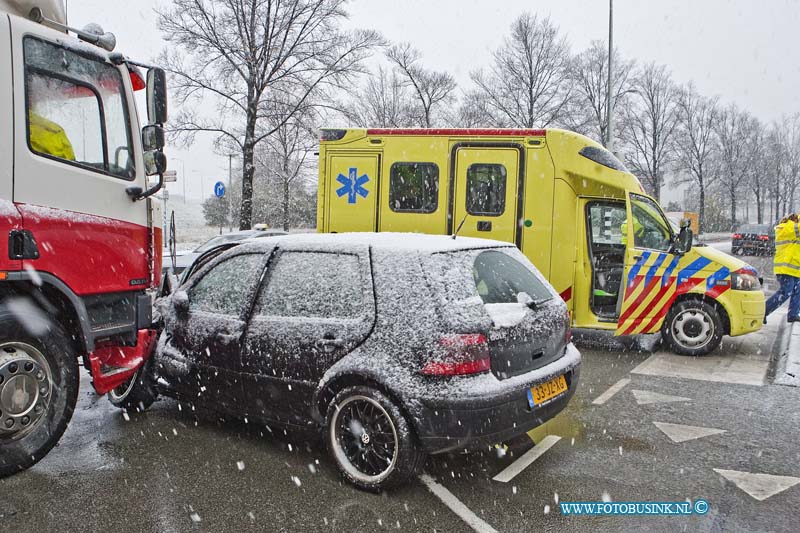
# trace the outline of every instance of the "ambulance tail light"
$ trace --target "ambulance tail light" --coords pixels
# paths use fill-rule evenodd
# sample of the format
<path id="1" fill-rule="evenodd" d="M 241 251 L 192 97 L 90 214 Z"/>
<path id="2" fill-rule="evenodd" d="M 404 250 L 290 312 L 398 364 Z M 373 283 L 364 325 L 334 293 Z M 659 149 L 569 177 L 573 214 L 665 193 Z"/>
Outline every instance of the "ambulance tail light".
<path id="1" fill-rule="evenodd" d="M 474 374 L 490 371 L 491 363 L 488 340 L 484 334 L 452 334 L 441 337 L 438 342 L 440 355 L 437 359 L 426 362 L 421 370 L 422 375 L 437 376 L 450 376 Z"/>

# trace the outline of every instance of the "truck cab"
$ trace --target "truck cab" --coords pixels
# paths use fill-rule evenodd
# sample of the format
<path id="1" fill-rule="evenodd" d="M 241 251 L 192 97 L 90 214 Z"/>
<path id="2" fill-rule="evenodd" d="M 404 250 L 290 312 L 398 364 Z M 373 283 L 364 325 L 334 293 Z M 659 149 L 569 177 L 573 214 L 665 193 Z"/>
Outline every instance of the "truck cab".
<path id="1" fill-rule="evenodd" d="M 162 240 L 159 205 L 148 198 L 160 188 L 165 165 L 162 124 L 166 119 L 166 80 L 162 70 L 135 63 L 114 50 L 115 38 L 94 24 L 81 31 L 68 28 L 61 1 L 0 0 L 0 105 L 6 118 L 0 123 L 0 407 L 0 477 L 33 465 L 58 441 L 70 418 L 78 391 L 78 360 L 90 371 L 97 393 L 109 392 L 129 381 L 149 354 L 154 336 L 152 325 L 152 297 L 160 277 Z M 142 129 L 133 93 L 146 88 L 149 124 Z"/>

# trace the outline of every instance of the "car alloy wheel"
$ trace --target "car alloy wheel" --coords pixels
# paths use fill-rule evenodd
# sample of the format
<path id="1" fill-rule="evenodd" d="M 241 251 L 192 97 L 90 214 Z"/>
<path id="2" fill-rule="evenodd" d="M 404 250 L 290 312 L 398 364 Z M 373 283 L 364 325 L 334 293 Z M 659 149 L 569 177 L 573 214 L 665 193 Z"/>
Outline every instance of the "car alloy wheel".
<path id="1" fill-rule="evenodd" d="M 366 396 L 356 395 L 347 398 L 337 406 L 332 418 L 329 429 L 334 455 L 344 470 L 355 479 L 366 484 L 378 484 L 388 477 L 394 469 L 398 459 L 399 445 L 397 430 L 388 412 L 375 400 Z"/>

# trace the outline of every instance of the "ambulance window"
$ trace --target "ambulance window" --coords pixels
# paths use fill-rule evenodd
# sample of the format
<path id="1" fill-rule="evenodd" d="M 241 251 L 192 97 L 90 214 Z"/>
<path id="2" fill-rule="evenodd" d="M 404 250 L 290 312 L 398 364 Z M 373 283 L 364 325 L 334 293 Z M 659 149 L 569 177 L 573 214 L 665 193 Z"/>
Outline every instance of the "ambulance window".
<path id="1" fill-rule="evenodd" d="M 390 209 L 395 212 L 420 213 L 434 213 L 438 207 L 439 173 L 437 165 L 430 163 L 406 163 L 393 163 L 390 173 L 389 204 Z"/>
<path id="2" fill-rule="evenodd" d="M 116 67 L 104 61 L 31 37 L 26 37 L 24 41 L 27 134 L 29 147 L 34 153 L 88 169 L 129 180 L 134 178 L 134 163 L 127 107 L 121 73 Z"/>
<path id="3" fill-rule="evenodd" d="M 468 213 L 472 215 L 480 215 L 497 216 L 504 213 L 506 192 L 506 168 L 499 164 L 480 164 L 471 164 L 467 170 L 467 189 L 466 208 Z"/>
<path id="4" fill-rule="evenodd" d="M 634 220 L 634 247 L 639 248 L 667 251 L 671 248 L 672 240 L 672 232 L 658 205 L 647 197 L 631 194 L 631 210 Z"/>

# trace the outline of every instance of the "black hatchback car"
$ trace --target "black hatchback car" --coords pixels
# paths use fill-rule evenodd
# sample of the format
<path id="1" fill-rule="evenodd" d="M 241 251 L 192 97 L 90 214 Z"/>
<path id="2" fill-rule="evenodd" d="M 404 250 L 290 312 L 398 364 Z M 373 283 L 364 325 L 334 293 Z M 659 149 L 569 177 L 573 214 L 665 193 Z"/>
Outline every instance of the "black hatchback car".
<path id="1" fill-rule="evenodd" d="M 509 244 L 488 240 L 407 234 L 363 234 L 294 235 L 243 244 L 224 252 L 197 271 L 173 294 L 160 302 L 165 324 L 153 361 L 156 386 L 143 379 L 128 390 L 127 405 L 148 405 L 156 392 L 262 423 L 319 429 L 339 469 L 350 482 L 366 490 L 382 490 L 414 475 L 426 454 L 482 448 L 517 436 L 552 418 L 566 406 L 578 383 L 581 356 L 570 340 L 569 317 L 564 303 L 523 254 Z"/>
<path id="2" fill-rule="evenodd" d="M 741 226 L 733 233 L 732 238 L 731 250 L 732 254 L 751 255 L 773 255 L 775 252 L 775 238 L 774 229 L 771 225 L 765 224 L 746 224 Z"/>

